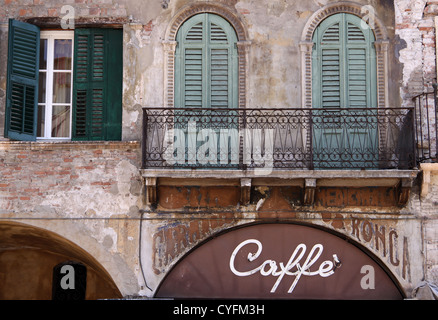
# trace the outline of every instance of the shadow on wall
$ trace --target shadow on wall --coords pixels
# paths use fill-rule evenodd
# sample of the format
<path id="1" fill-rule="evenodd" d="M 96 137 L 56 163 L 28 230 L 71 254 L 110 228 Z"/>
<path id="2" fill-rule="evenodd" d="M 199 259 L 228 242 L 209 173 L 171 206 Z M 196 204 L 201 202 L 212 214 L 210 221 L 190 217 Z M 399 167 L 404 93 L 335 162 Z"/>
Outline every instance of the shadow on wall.
<path id="1" fill-rule="evenodd" d="M 15 222 L 0 222 L 0 300 L 52 300 L 53 277 L 54 267 L 65 261 L 77 261 L 87 267 L 85 299 L 90 300 L 110 298 L 121 298 L 122 295 L 109 275 L 99 263 L 88 253 L 70 241 L 52 232 L 39 228 Z"/>

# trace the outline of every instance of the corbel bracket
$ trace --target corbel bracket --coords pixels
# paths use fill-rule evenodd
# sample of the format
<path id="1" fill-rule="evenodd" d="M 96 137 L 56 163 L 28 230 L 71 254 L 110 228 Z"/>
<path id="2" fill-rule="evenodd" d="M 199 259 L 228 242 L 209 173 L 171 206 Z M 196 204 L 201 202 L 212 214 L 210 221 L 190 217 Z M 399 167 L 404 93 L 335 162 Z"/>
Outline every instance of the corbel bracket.
<path id="1" fill-rule="evenodd" d="M 157 191 L 156 193 L 157 178 L 155 177 L 146 177 L 145 180 L 145 190 L 146 194 L 145 197 L 145 201 L 147 205 L 156 205 L 157 201 Z"/>
<path id="2" fill-rule="evenodd" d="M 313 205 L 314 203 L 315 192 L 316 186 L 316 179 L 305 179 L 304 192 L 303 204 L 309 206 Z"/>
<path id="3" fill-rule="evenodd" d="M 398 205 L 401 206 L 405 206 L 408 202 L 414 179 L 410 178 L 406 178 L 408 179 L 401 179 L 401 181 L 399 185 L 398 198 Z"/>
<path id="4" fill-rule="evenodd" d="M 252 179 L 248 178 L 244 178 L 240 179 L 241 190 L 241 194 L 240 201 L 241 205 L 248 205 L 250 202 L 250 197 L 251 189 Z"/>

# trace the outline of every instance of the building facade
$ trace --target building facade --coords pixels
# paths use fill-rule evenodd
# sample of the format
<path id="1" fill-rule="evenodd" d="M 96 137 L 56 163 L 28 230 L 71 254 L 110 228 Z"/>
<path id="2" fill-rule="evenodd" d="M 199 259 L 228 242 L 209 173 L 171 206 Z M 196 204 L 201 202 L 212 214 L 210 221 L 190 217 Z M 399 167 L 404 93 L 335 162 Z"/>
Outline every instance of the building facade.
<path id="1" fill-rule="evenodd" d="M 0 254 L 0 299 L 55 299 L 69 297 L 69 274 L 76 273 L 84 299 L 141 297 L 160 298 L 405 299 L 434 299 L 438 280 L 438 186 L 436 104 L 436 37 L 438 2 L 422 0 L 289 1 L 105 0 L 70 1 L 6 0 L 0 8 Z"/>

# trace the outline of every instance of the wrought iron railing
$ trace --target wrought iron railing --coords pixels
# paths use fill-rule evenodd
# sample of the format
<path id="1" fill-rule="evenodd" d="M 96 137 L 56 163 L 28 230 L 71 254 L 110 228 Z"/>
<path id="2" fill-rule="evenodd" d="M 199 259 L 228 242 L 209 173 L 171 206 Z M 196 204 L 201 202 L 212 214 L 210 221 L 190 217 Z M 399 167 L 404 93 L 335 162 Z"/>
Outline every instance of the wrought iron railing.
<path id="1" fill-rule="evenodd" d="M 433 84 L 433 91 L 420 94 L 412 98 L 415 106 L 415 131 L 417 155 L 417 162 L 435 162 L 438 157 L 438 146 L 437 105 L 437 84 Z"/>
<path id="2" fill-rule="evenodd" d="M 220 169 L 266 169 L 270 170 L 281 169 L 410 169 L 416 166 L 413 108 L 360 108 L 316 109 L 207 109 L 143 108 L 143 118 L 142 165 L 144 169 L 151 168 Z"/>

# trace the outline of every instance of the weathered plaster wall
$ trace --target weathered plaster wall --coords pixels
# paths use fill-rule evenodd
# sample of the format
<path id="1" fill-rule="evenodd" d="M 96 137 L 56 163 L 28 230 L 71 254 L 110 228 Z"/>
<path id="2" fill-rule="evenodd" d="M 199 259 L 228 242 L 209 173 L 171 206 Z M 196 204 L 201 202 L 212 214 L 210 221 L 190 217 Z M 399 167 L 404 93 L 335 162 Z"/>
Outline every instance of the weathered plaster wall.
<path id="1" fill-rule="evenodd" d="M 124 0 L 101 1 L 101 0 L 60 3 L 52 1 L 18 1 L 6 0 L 5 5 L 0 8 L 0 106 L 0 132 L 3 137 L 7 51 L 7 18 L 14 18 L 23 20 L 47 17 L 58 20 L 64 15 L 60 12 L 62 5 L 70 5 L 75 8 L 75 16 L 78 20 L 92 22 L 101 20 L 132 22 L 124 24 L 123 140 L 140 139 L 141 106 L 152 107 L 163 106 L 166 87 L 163 80 L 163 62 L 164 55 L 162 41 L 169 23 L 174 15 L 184 7 L 201 1 L 144 1 Z M 301 107 L 300 57 L 299 44 L 304 25 L 313 12 L 328 4 L 337 2 L 332 0 L 298 2 L 282 0 L 270 1 L 266 3 L 258 1 L 240 1 L 225 0 L 216 1 L 237 14 L 246 26 L 251 43 L 250 47 L 247 83 L 247 105 L 253 107 Z M 434 7 L 428 6 L 423 18 L 423 12 L 428 2 L 424 0 L 419 1 L 401 0 L 392 1 L 358 0 L 359 4 L 372 5 L 377 16 L 386 26 L 390 42 L 388 71 L 389 77 L 389 106 L 401 106 L 400 86 L 403 86 L 401 96 L 407 105 L 413 93 L 422 92 L 425 85 L 429 85 L 434 77 L 433 11 Z"/>
<path id="2" fill-rule="evenodd" d="M 227 189 L 229 194 L 233 194 L 233 187 L 229 186 L 223 189 L 201 186 L 195 186 L 171 187 L 163 185 L 158 187 L 157 193 L 161 196 L 156 210 L 145 210 L 142 232 L 147 238 L 141 250 L 141 257 L 146 278 L 151 289 L 147 294 L 152 294 L 169 270 L 186 254 L 211 236 L 221 231 L 253 222 L 264 223 L 279 222 L 308 224 L 319 226 L 345 237 L 362 247 L 381 261 L 396 278 L 408 297 L 416 285 L 423 280 L 429 263 L 425 260 L 423 244 L 424 228 L 433 228 L 434 223 L 430 224 L 423 214 L 418 209 L 431 204 L 427 201 L 420 203 L 417 185 L 414 190 L 408 207 L 398 207 L 394 198 L 394 188 L 347 188 L 329 187 L 317 188 L 315 198 L 315 206 L 303 206 L 301 188 L 297 187 L 280 187 L 252 186 L 251 203 L 247 206 L 235 205 L 235 197 L 229 197 L 227 202 L 216 208 L 214 199 Z M 433 205 L 428 212 L 432 213 L 429 218 L 433 217 L 437 209 Z M 172 208 L 168 207 L 168 199 L 172 199 Z M 429 246 L 430 255 L 436 250 Z M 431 273 L 430 281 L 437 281 Z"/>
<path id="3" fill-rule="evenodd" d="M 423 171 L 423 175 L 420 196 L 418 200 L 419 209 L 419 213 L 425 220 L 423 230 L 424 238 L 423 242 L 426 255 L 425 260 L 425 278 L 434 283 L 438 283 L 438 204 L 438 165 L 435 163 L 427 163 L 421 164 L 421 168 Z"/>
<path id="4" fill-rule="evenodd" d="M 258 1 L 215 1 L 237 15 L 246 26 L 250 41 L 249 52 L 249 64 L 247 68 L 247 107 L 301 107 L 301 66 L 299 45 L 304 26 L 313 12 L 334 1 L 308 1 L 302 2 L 279 0 L 266 3 Z M 173 16 L 186 7 L 204 1 L 169 1 L 167 9 L 152 7 L 147 14 L 141 9 L 137 12 L 128 12 L 133 17 L 133 23 L 125 28 L 125 32 L 127 47 L 125 51 L 125 61 L 130 61 L 125 68 L 125 94 L 129 92 L 129 97 L 125 97 L 125 107 L 140 105 L 154 107 L 165 105 L 164 92 L 167 88 L 163 82 L 163 61 L 164 53 L 162 43 L 166 29 Z M 394 34 L 394 11 L 392 1 L 361 0 L 356 3 L 374 6 L 376 15 L 386 26 L 390 43 L 389 52 L 397 54 L 399 47 L 398 39 Z M 400 65 L 395 55 L 389 54 L 388 72 L 391 76 L 389 82 L 390 91 L 389 98 L 389 106 L 398 106 L 400 102 L 399 89 L 401 77 Z M 132 138 L 133 133 L 129 132 L 128 134 Z"/>
<path id="5" fill-rule="evenodd" d="M 400 62 L 403 63 L 403 70 L 402 87 L 400 93 L 403 99 L 405 105 L 412 105 L 410 98 L 415 95 L 430 90 L 432 83 L 436 81 L 435 42 L 435 34 L 433 17 L 437 11 L 436 6 L 433 6 L 434 1 L 418 0 L 419 1 L 396 0 L 394 5 L 396 20 L 396 33 L 401 39 L 404 48 L 400 52 Z"/>
<path id="6" fill-rule="evenodd" d="M 423 277 L 438 283 L 437 202 L 438 183 L 432 178 L 427 196 L 420 197 L 418 188 L 413 190 L 408 206 L 403 209 L 363 212 L 355 206 L 341 208 L 336 206 L 324 212 L 302 208 L 292 190 L 270 189 L 262 186 L 252 192 L 257 196 L 248 208 L 242 208 L 239 203 L 240 194 L 235 187 L 202 189 L 198 186 L 159 188 L 160 210 L 144 214 L 140 229 L 140 210 L 144 193 L 139 175 L 140 152 L 138 143 L 103 144 L 69 143 L 54 144 L 36 143 L 11 143 L 3 141 L 0 145 L 0 214 L 2 218 L 16 219 L 56 232 L 73 241 L 95 257 L 110 273 L 123 295 L 137 294 L 151 296 L 168 270 L 186 253 L 202 241 L 222 230 L 246 223 L 266 219 L 281 219 L 316 224 L 349 237 L 375 254 L 396 276 L 408 293 Z M 247 28 L 250 42 L 247 76 L 247 105 L 251 107 L 301 107 L 300 57 L 299 43 L 304 26 L 313 12 L 334 0 L 306 1 L 283 0 L 269 1 L 246 1 L 223 0 L 218 2 L 237 15 Z M 124 25 L 123 141 L 139 140 L 141 136 L 141 107 L 163 107 L 165 94 L 164 47 L 162 43 L 171 19 L 186 6 L 201 1 L 179 0 L 162 1 L 114 0 L 66 1 L 74 7 L 79 18 L 92 20 L 100 18 L 127 19 Z M 386 25 L 390 43 L 388 51 L 389 106 L 410 105 L 411 96 L 424 90 L 435 78 L 434 28 L 431 23 L 436 7 L 435 1 L 415 0 L 357 0 L 361 4 L 374 6 L 379 19 Z M 23 0 L 4 0 L 0 8 L 0 140 L 3 140 L 7 55 L 7 18 L 60 17 L 61 4 L 55 1 Z M 143 283 L 142 268 L 147 282 Z"/>
<path id="7" fill-rule="evenodd" d="M 139 143 L 134 142 L 80 143 L 54 143 L 2 142 L 0 146 L 0 218 L 18 221 L 50 230 L 74 242 L 95 257 L 110 273 L 123 295 L 136 293 L 139 287 L 138 280 L 141 276 L 138 269 L 139 208 L 142 207 L 142 183 L 138 171 L 140 155 Z"/>

